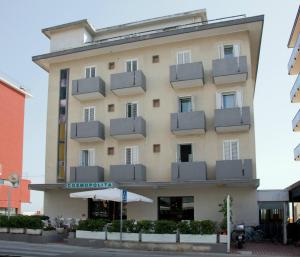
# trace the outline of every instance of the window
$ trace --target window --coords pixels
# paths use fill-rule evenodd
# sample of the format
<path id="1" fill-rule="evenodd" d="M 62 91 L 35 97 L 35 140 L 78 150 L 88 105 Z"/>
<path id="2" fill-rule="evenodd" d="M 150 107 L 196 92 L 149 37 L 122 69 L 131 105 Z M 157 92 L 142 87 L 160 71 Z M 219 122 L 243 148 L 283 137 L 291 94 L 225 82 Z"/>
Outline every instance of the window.
<path id="1" fill-rule="evenodd" d="M 81 150 L 80 153 L 80 166 L 93 166 L 94 164 L 94 157 L 95 153 L 94 149 L 89 149 L 87 150 Z"/>
<path id="2" fill-rule="evenodd" d="M 94 67 L 86 67 L 85 72 L 86 79 L 87 78 L 95 77 L 96 73 L 96 68 Z"/>
<path id="3" fill-rule="evenodd" d="M 232 108 L 236 107 L 236 93 L 234 92 L 230 92 L 232 93 L 222 93 L 222 109 Z"/>
<path id="4" fill-rule="evenodd" d="M 85 107 L 84 110 L 84 122 L 94 121 L 95 119 L 95 107 Z"/>
<path id="5" fill-rule="evenodd" d="M 135 59 L 131 60 L 126 61 L 126 71 L 129 72 L 133 72 L 137 70 L 138 68 L 138 61 Z"/>
<path id="6" fill-rule="evenodd" d="M 159 55 L 155 55 L 153 56 L 152 57 L 152 63 L 159 63 Z"/>
<path id="7" fill-rule="evenodd" d="M 180 51 L 182 52 L 178 52 L 177 55 L 177 64 L 182 64 L 191 63 L 191 52 L 189 51 Z"/>
<path id="8" fill-rule="evenodd" d="M 138 104 L 136 103 L 127 103 L 126 106 L 126 117 L 129 118 L 133 118 L 137 117 L 138 113 Z"/>
<path id="9" fill-rule="evenodd" d="M 109 70 L 113 70 L 115 67 L 115 62 L 109 62 L 108 66 Z"/>
<path id="10" fill-rule="evenodd" d="M 224 48 L 223 52 L 224 50 L 224 58 L 230 57 L 234 57 L 234 50 L 233 45 L 224 45 L 223 49 Z"/>
<path id="11" fill-rule="evenodd" d="M 153 107 L 155 108 L 160 107 L 160 99 L 153 99 Z"/>
<path id="12" fill-rule="evenodd" d="M 219 48 L 219 58 L 221 59 L 226 58 L 239 57 L 240 55 L 240 49 L 238 44 L 227 44 L 223 45 L 220 45 Z"/>
<path id="13" fill-rule="evenodd" d="M 193 160 L 192 148 L 192 144 L 181 144 L 177 145 L 177 161 L 180 162 L 192 162 Z"/>
<path id="14" fill-rule="evenodd" d="M 114 112 L 115 111 L 115 107 L 114 104 L 109 104 L 108 107 L 108 112 Z"/>
<path id="15" fill-rule="evenodd" d="M 192 196 L 186 196 L 182 197 L 158 197 L 158 219 L 161 220 L 172 220 L 176 221 L 187 220 L 194 220 L 194 197 Z"/>
<path id="16" fill-rule="evenodd" d="M 155 153 L 159 153 L 160 151 L 160 144 L 154 144 L 153 147 L 153 152 Z"/>
<path id="17" fill-rule="evenodd" d="M 179 112 L 191 112 L 192 110 L 192 98 L 190 97 L 180 97 L 179 100 Z"/>
<path id="18" fill-rule="evenodd" d="M 239 144 L 238 140 L 225 140 L 223 143 L 223 159 L 226 160 L 235 160 L 239 159 Z"/>
<path id="19" fill-rule="evenodd" d="M 130 147 L 126 147 L 125 150 L 125 164 L 137 164 L 138 162 L 138 146 L 132 146 Z"/>
<path id="20" fill-rule="evenodd" d="M 110 155 L 114 155 L 114 147 L 108 147 L 107 150 L 107 154 Z"/>

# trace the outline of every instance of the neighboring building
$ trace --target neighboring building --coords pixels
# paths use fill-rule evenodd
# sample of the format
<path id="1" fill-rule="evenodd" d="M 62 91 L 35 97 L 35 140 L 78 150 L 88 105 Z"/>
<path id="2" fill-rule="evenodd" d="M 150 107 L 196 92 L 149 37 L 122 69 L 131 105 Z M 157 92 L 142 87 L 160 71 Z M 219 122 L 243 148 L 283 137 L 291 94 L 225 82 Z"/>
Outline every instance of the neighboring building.
<path id="1" fill-rule="evenodd" d="M 86 19 L 41 30 L 50 40 L 50 52 L 33 57 L 33 61 L 49 73 L 48 108 L 45 184 L 30 185 L 32 189 L 45 191 L 44 214 L 52 216 L 60 215 L 79 218 L 83 216 L 113 218 L 120 205 L 109 202 L 86 201 L 69 198 L 69 193 L 75 191 L 66 188 L 71 183 L 88 182 L 80 186 L 92 186 L 91 182 L 106 181 L 153 199 L 154 204 L 130 203 L 127 207 L 127 217 L 131 219 L 209 219 L 218 221 L 222 219 L 218 204 L 229 194 L 233 197 L 233 221 L 258 224 L 258 208 L 256 192 L 259 182 L 256 176 L 255 144 L 253 102 L 264 16 L 225 18 L 208 22 L 205 9 L 94 30 Z"/>
<path id="2" fill-rule="evenodd" d="M 22 178 L 23 141 L 24 119 L 25 98 L 30 96 L 30 94 L 21 88 L 1 76 L 0 77 L 0 118 L 1 122 L 0 131 L 0 180 L 5 180 L 12 174 L 17 174 L 19 178 Z M 30 200 L 30 193 L 28 187 L 30 181 L 25 179 L 21 179 L 19 187 L 15 188 L 11 188 L 11 213 L 14 214 L 20 213 L 21 209 L 21 203 L 28 203 Z M 0 214 L 4 214 L 7 213 L 8 207 L 8 191 L 9 189 L 7 185 L 0 184 Z"/>

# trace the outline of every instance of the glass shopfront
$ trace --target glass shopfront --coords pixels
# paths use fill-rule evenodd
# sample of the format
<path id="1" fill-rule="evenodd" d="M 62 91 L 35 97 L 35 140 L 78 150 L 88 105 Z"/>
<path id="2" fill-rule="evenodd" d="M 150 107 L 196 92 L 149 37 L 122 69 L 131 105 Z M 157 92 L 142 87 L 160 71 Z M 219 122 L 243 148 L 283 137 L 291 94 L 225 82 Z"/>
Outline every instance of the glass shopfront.
<path id="1" fill-rule="evenodd" d="M 114 220 L 119 220 L 120 218 L 120 203 L 111 201 L 104 201 L 89 199 L 88 202 L 88 218 L 97 219 L 97 218 L 101 219 Z M 123 219 L 127 219 L 126 210 L 126 206 L 124 203 L 123 208 Z"/>

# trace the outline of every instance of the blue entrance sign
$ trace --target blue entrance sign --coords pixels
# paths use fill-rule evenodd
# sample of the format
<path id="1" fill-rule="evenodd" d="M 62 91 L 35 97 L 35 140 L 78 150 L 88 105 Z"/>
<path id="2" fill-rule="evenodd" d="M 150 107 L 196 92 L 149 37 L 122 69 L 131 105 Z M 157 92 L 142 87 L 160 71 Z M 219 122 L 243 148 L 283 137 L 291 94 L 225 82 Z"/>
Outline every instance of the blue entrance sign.
<path id="1" fill-rule="evenodd" d="M 123 203 L 127 203 L 127 190 L 123 190 L 122 193 L 122 201 Z"/>
<path id="2" fill-rule="evenodd" d="M 63 186 L 67 189 L 98 189 L 109 188 L 113 187 L 113 183 L 111 182 L 104 182 L 86 183 L 81 183 L 76 182 L 72 183 L 67 183 Z"/>

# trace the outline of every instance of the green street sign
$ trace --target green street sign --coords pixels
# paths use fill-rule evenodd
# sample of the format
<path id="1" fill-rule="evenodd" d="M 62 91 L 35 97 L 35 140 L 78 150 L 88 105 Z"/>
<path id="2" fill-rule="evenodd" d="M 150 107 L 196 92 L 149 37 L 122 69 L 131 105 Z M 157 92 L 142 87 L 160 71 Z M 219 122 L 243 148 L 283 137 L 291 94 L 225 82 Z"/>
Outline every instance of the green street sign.
<path id="1" fill-rule="evenodd" d="M 67 189 L 99 189 L 110 188 L 114 186 L 115 185 L 111 182 L 103 182 L 85 183 L 81 183 L 76 182 L 72 183 L 67 183 L 63 186 Z"/>

